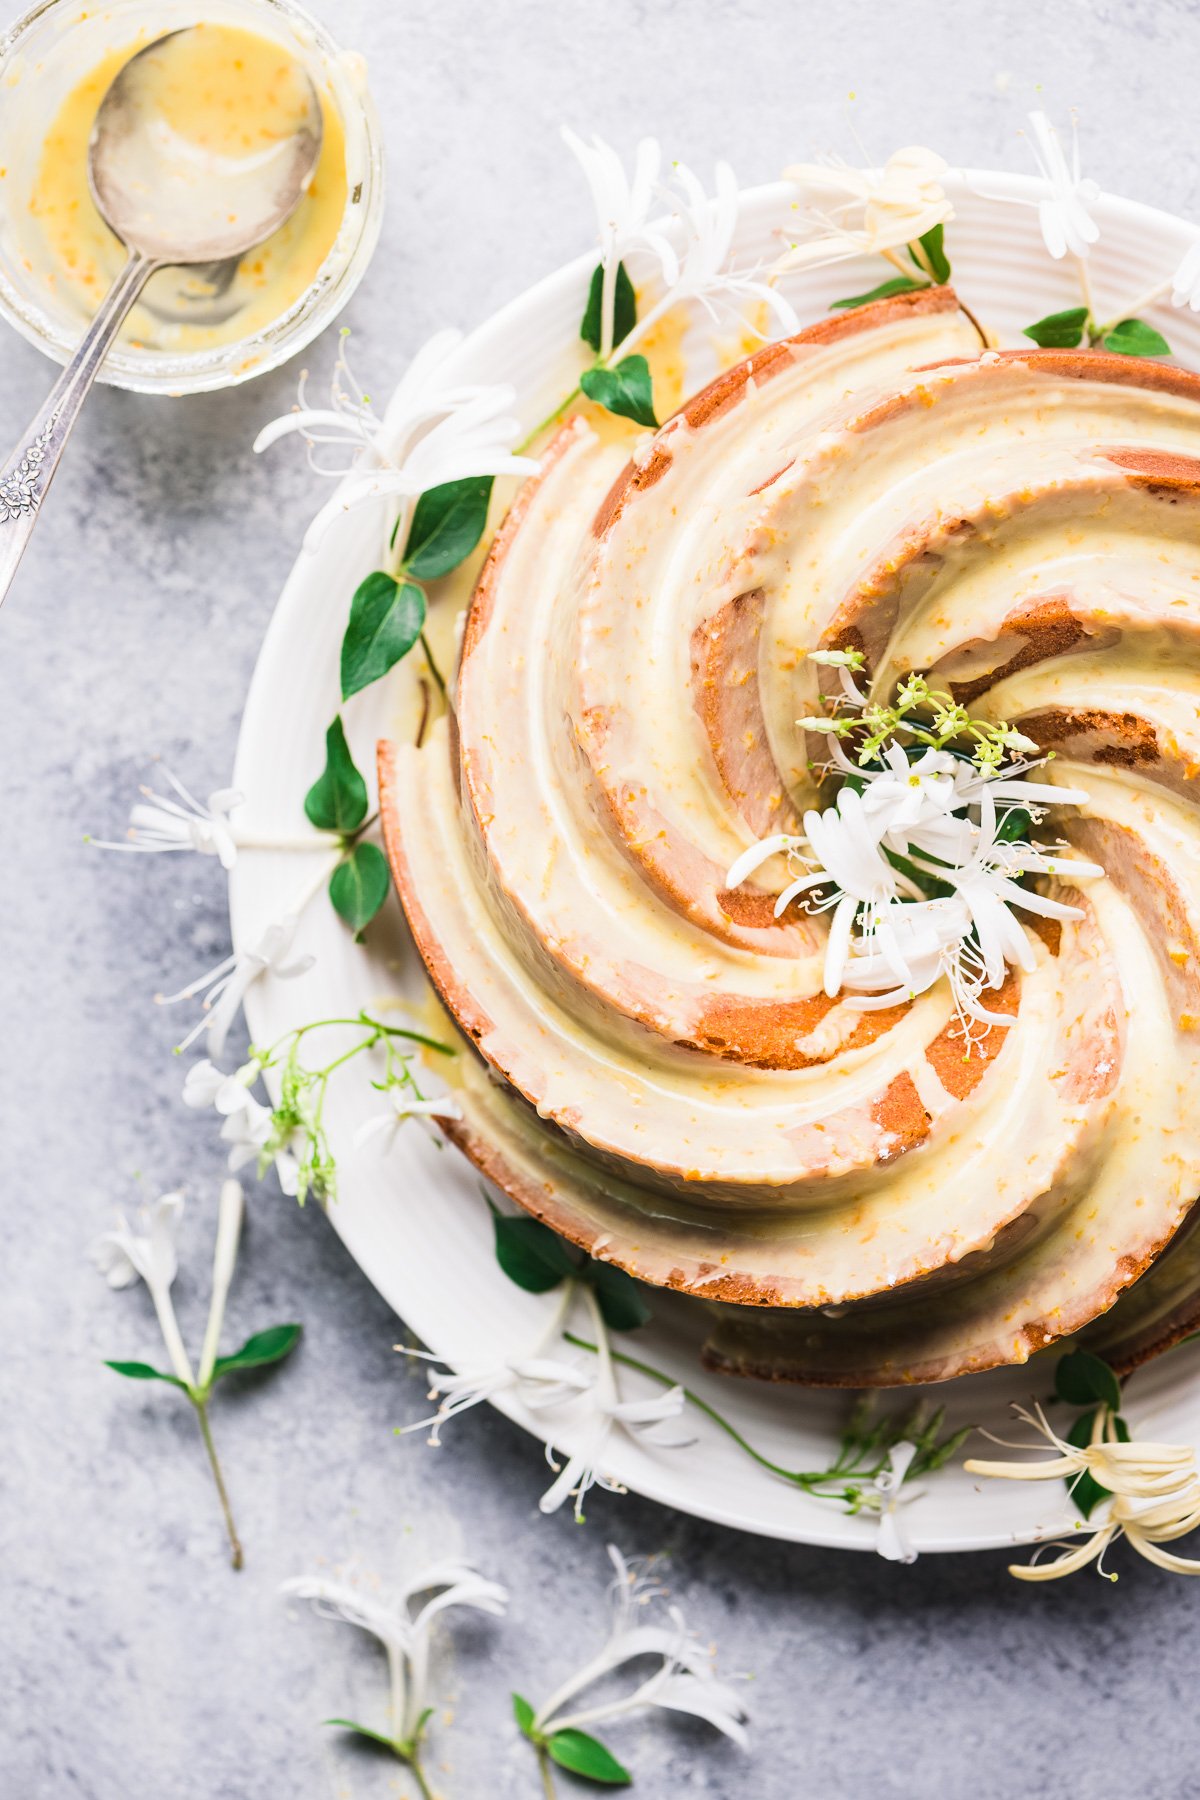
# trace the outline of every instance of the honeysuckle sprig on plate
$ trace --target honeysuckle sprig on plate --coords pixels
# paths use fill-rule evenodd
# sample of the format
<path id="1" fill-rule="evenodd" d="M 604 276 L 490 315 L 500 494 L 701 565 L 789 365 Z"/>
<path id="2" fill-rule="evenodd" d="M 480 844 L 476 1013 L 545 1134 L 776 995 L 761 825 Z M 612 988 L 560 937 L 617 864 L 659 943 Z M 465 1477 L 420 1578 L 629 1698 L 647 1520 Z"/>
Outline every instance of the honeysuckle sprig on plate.
<path id="1" fill-rule="evenodd" d="M 325 1128 L 324 1113 L 329 1084 L 336 1072 L 376 1050 L 383 1061 L 372 1087 L 386 1097 L 388 1109 L 382 1124 L 399 1125 L 405 1118 L 433 1113 L 456 1117 L 457 1109 L 451 1097 L 435 1099 L 423 1095 L 413 1063 L 419 1049 L 452 1058 L 453 1048 L 406 1025 L 392 1024 L 363 1010 L 352 1016 L 314 1020 L 289 1030 L 268 1046 L 251 1045 L 247 1061 L 233 1074 L 225 1074 L 205 1058 L 188 1070 L 183 1092 L 184 1103 L 202 1111 L 213 1107 L 223 1120 L 221 1138 L 228 1146 L 231 1172 L 253 1163 L 260 1179 L 274 1163 L 282 1191 L 303 1204 L 309 1194 L 325 1203 L 337 1198 L 337 1162 Z M 308 1066 L 302 1056 L 311 1034 L 336 1029 L 344 1034 L 335 1055 L 321 1065 Z M 265 1106 L 252 1092 L 257 1083 L 270 1071 L 278 1072 L 279 1103 Z"/>
<path id="2" fill-rule="evenodd" d="M 657 424 L 649 362 L 638 349 L 672 308 L 697 304 L 715 318 L 719 307 L 743 309 L 751 300 L 766 308 L 781 331 L 793 332 L 800 327 L 794 310 L 763 269 L 738 267 L 731 259 L 739 208 L 736 177 L 727 162 L 716 164 L 712 197 L 694 173 L 682 163 L 672 163 L 667 182 L 658 181 L 662 155 L 655 140 L 643 140 L 638 148 L 633 175 L 628 178 L 615 151 L 597 137 L 586 143 L 566 127 L 563 139 L 579 160 L 590 189 L 597 216 L 600 260 L 593 273 L 578 335 L 595 356 L 572 391 L 525 441 L 534 442 L 581 394 L 609 411 L 653 430 Z M 649 252 L 660 289 L 639 318 L 637 293 L 625 260 Z M 669 207 L 682 227 L 682 250 L 649 219 L 654 208 Z"/>
<path id="3" fill-rule="evenodd" d="M 546 1800 L 555 1800 L 553 1764 L 604 1786 L 629 1786 L 634 1779 L 630 1772 L 592 1731 L 637 1713 L 660 1710 L 703 1719 L 742 1748 L 748 1748 L 745 1709 L 736 1688 L 716 1676 L 712 1653 L 689 1628 L 680 1606 L 671 1603 L 652 1560 L 628 1561 L 614 1545 L 607 1546 L 615 1577 L 609 1586 L 610 1624 L 605 1643 L 538 1708 L 515 1692 L 512 1706 L 519 1729 L 536 1749 Z M 626 1691 L 587 1703 L 586 1694 L 600 1683 L 637 1665 L 650 1666 Z"/>
<path id="4" fill-rule="evenodd" d="M 824 714 L 797 721 L 806 731 L 823 736 L 830 749 L 829 772 L 843 783 L 833 804 L 804 812 L 802 835 L 775 833 L 744 850 L 726 874 L 733 889 L 774 856 L 786 858 L 792 877 L 775 900 L 777 918 L 792 904 L 832 914 L 825 952 L 824 991 L 854 1011 L 875 1011 L 912 999 L 946 977 L 969 1052 L 975 1025 L 1005 1028 L 1012 1019 L 983 1005 L 983 993 L 1003 986 L 1009 964 L 1029 973 L 1037 964 L 1016 910 L 1059 921 L 1082 918 L 1081 909 L 1028 887 L 1029 876 L 1051 876 L 1068 883 L 1103 876 L 1100 865 L 1064 854 L 1064 845 L 1033 841 L 1027 832 L 1053 806 L 1085 804 L 1084 791 L 1029 780 L 1029 773 L 1048 759 L 1029 755 L 1038 745 L 1002 721 L 977 720 L 918 673 L 904 678 L 890 703 L 870 702 L 855 680 L 864 665 L 861 651 L 815 651 L 810 659 L 838 670 L 840 686 Z"/>
<path id="5" fill-rule="evenodd" d="M 324 1721 L 382 1746 L 408 1767 L 424 1800 L 433 1800 L 421 1757 L 433 1711 L 430 1661 L 434 1625 L 453 1609 L 465 1608 L 496 1617 L 504 1616 L 508 1601 L 507 1591 L 464 1561 L 445 1559 L 420 1568 L 394 1592 L 384 1591 L 350 1575 L 336 1579 L 314 1576 L 296 1577 L 283 1584 L 282 1591 L 287 1597 L 311 1601 L 321 1616 L 358 1627 L 376 1639 L 384 1649 L 388 1664 L 389 1692 L 386 1724 L 381 1730 L 343 1717 Z"/>
<path id="6" fill-rule="evenodd" d="M 112 1288 L 125 1288 L 142 1279 L 150 1291 L 170 1364 L 169 1372 L 142 1361 L 108 1361 L 107 1366 L 127 1379 L 164 1381 L 183 1391 L 194 1409 L 220 1503 L 234 1569 L 243 1567 L 244 1555 L 209 1423 L 209 1403 L 215 1383 L 230 1373 L 261 1368 L 279 1362 L 293 1350 L 301 1332 L 300 1324 L 288 1323 L 255 1332 L 233 1355 L 219 1356 L 219 1342 L 242 1229 L 244 1202 L 240 1183 L 230 1178 L 221 1187 L 213 1267 L 211 1303 L 199 1362 L 194 1373 L 179 1327 L 170 1292 L 178 1270 L 176 1240 L 184 1205 L 183 1193 L 174 1190 L 139 1210 L 135 1224 L 119 1213 L 116 1225 L 93 1245 L 92 1257 Z"/>
<path id="7" fill-rule="evenodd" d="M 903 1414 L 880 1414 L 875 1393 L 867 1392 L 854 1404 L 832 1462 L 823 1469 L 794 1469 L 778 1463 L 753 1446 L 725 1415 L 686 1385 L 681 1390 L 687 1404 L 715 1424 L 756 1464 L 815 1500 L 838 1501 L 850 1516 L 864 1515 L 878 1520 L 876 1551 L 887 1560 L 910 1562 L 917 1559 L 898 1513 L 923 1491 L 906 1485 L 945 1467 L 974 1428 L 968 1425 L 944 1436 L 945 1407 L 931 1409 L 924 1401 Z M 610 1352 L 612 1363 L 635 1371 L 666 1387 L 675 1386 L 673 1376 L 614 1347 Z M 598 1345 L 566 1329 L 565 1341 L 581 1350 L 597 1354 Z"/>
<path id="8" fill-rule="evenodd" d="M 497 1261 L 511 1280 L 528 1292 L 542 1294 L 558 1289 L 557 1303 L 526 1347 L 509 1357 L 478 1367 L 455 1370 L 439 1367 L 440 1359 L 412 1346 L 396 1345 L 398 1351 L 431 1364 L 429 1398 L 438 1402 L 434 1413 L 397 1430 L 399 1435 L 428 1430 L 428 1443 L 438 1446 L 442 1427 L 464 1411 L 503 1392 L 513 1393 L 534 1413 L 562 1412 L 550 1428 L 570 1426 L 578 1448 L 560 1463 L 549 1446 L 546 1455 L 557 1477 L 538 1503 L 544 1514 L 556 1511 L 572 1499 L 577 1522 L 583 1523 L 585 1497 L 594 1485 L 616 1493 L 625 1491 L 607 1472 L 610 1442 L 615 1433 L 662 1444 L 660 1427 L 678 1417 L 683 1407 L 683 1390 L 669 1383 L 665 1392 L 631 1396 L 621 1391 L 609 1346 L 608 1332 L 635 1330 L 651 1317 L 637 1285 L 625 1272 L 577 1252 L 543 1224 L 523 1214 L 503 1214 L 490 1201 Z M 594 1338 L 594 1360 L 562 1354 L 565 1329 L 577 1302 L 585 1306 Z"/>
<path id="9" fill-rule="evenodd" d="M 1200 1528 L 1200 1479 L 1195 1446 L 1143 1441 L 1132 1434 L 1122 1412 L 1121 1386 L 1113 1370 L 1098 1357 L 1078 1350 L 1060 1359 L 1056 1369 L 1056 1399 L 1081 1410 L 1064 1436 L 1051 1425 L 1041 1404 L 1013 1407 L 1017 1417 L 1034 1430 L 1034 1442 L 1009 1448 L 1039 1450 L 1047 1446 L 1053 1454 L 1017 1461 L 971 1458 L 964 1465 L 966 1472 L 990 1478 L 1033 1481 L 1064 1480 L 1078 1516 L 1070 1531 L 1081 1541 L 1054 1543 L 1061 1555 L 1044 1562 L 1040 1547 L 1029 1564 L 1011 1565 L 1010 1573 L 1026 1582 L 1057 1579 L 1090 1565 L 1113 1582 L 1118 1576 L 1102 1566 L 1107 1549 L 1123 1538 L 1144 1559 L 1175 1573 L 1200 1576 L 1200 1561 L 1164 1548 Z"/>

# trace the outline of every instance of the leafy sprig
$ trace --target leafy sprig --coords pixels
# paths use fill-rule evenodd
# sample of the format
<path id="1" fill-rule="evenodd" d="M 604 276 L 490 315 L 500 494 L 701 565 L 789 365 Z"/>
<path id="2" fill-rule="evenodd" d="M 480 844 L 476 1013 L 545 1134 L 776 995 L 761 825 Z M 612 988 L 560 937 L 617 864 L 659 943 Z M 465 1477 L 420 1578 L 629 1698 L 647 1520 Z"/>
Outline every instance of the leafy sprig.
<path id="1" fill-rule="evenodd" d="M 1008 754 L 1037 748 L 1007 722 L 973 718 L 947 691 L 931 688 L 925 676 L 914 672 L 900 682 L 890 705 L 872 701 L 853 714 L 840 713 L 798 720 L 804 729 L 852 740 L 860 767 L 868 767 L 900 731 L 915 743 L 941 750 L 962 739 L 970 745 L 970 758 L 981 771 L 998 770 Z M 862 670 L 864 660 L 861 651 L 817 652 L 811 660 L 837 663 L 855 671 Z"/>
<path id="2" fill-rule="evenodd" d="M 281 1071 L 279 1103 L 271 1109 L 269 1127 L 258 1150 L 258 1174 L 264 1174 L 272 1161 L 283 1154 L 296 1156 L 298 1167 L 296 1198 L 302 1206 L 309 1194 L 327 1204 L 337 1197 L 337 1165 L 323 1121 L 329 1084 L 336 1072 L 378 1045 L 384 1052 L 384 1070 L 372 1086 L 381 1093 L 404 1089 L 417 1101 L 425 1100 L 412 1065 L 418 1048 L 453 1056 L 453 1047 L 409 1028 L 387 1024 L 363 1010 L 351 1018 L 332 1018 L 312 1021 L 290 1031 L 267 1047 L 251 1045 L 245 1071 L 251 1082 L 275 1067 Z M 311 1067 L 302 1060 L 302 1047 L 311 1033 L 334 1027 L 360 1028 L 360 1036 L 326 1063 Z"/>
<path id="3" fill-rule="evenodd" d="M 1103 323 L 1096 323 L 1088 304 L 1048 314 L 1024 329 L 1022 333 L 1041 348 L 1074 348 L 1086 343 L 1088 347 L 1101 347 L 1118 354 L 1148 357 L 1172 355 L 1171 346 L 1159 331 L 1137 317 L 1128 317 Z"/>
<path id="4" fill-rule="evenodd" d="M 514 1691 L 512 1695 L 513 1713 L 519 1729 L 537 1751 L 547 1795 L 553 1793 L 545 1766 L 547 1759 L 585 1779 L 605 1786 L 630 1786 L 633 1780 L 632 1775 L 599 1739 L 576 1728 L 540 1732 L 535 1723 L 535 1709 L 527 1699 Z"/>

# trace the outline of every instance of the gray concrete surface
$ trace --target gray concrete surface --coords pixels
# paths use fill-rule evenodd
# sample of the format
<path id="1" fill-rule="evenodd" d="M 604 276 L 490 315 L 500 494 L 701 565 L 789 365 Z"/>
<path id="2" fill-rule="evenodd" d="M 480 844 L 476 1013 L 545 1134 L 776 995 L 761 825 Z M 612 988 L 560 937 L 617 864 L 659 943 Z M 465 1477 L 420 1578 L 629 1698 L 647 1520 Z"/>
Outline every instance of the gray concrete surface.
<path id="1" fill-rule="evenodd" d="M 346 1630 L 288 1613 L 275 1591 L 285 1575 L 353 1554 L 384 1571 L 413 1543 L 459 1541 L 515 1592 L 510 1620 L 457 1632 L 440 1681 L 454 1719 L 438 1726 L 432 1772 L 450 1800 L 536 1795 L 536 1774 L 509 1718 L 508 1688 L 543 1694 L 600 1632 L 605 1540 L 671 1553 L 676 1591 L 728 1670 L 753 1672 L 751 1759 L 699 1729 L 635 1723 L 612 1734 L 643 1795 L 917 1797 L 1139 1796 L 1185 1800 L 1199 1792 L 1190 1664 L 1198 1636 L 1190 1586 L 1123 1559 L 1118 1586 L 1087 1578 L 1033 1592 L 1009 1581 L 1000 1555 L 924 1560 L 912 1569 L 746 1539 L 631 1499 L 594 1498 L 586 1528 L 536 1515 L 540 1449 L 496 1415 L 473 1414 L 436 1454 L 392 1434 L 420 1405 L 420 1388 L 390 1352 L 398 1327 L 317 1210 L 256 1193 L 228 1333 L 293 1316 L 306 1323 L 304 1347 L 278 1375 L 220 1399 L 215 1419 L 249 1552 L 245 1573 L 229 1572 L 191 1420 L 168 1391 L 121 1384 L 99 1359 L 150 1353 L 157 1342 L 146 1292 L 111 1296 L 82 1257 L 113 1205 L 184 1180 L 193 1191 L 177 1299 L 193 1340 L 201 1332 L 219 1154 L 208 1124 L 180 1107 L 172 1025 L 150 996 L 223 953 L 227 927 L 220 872 L 212 862 L 102 858 L 83 849 L 83 832 L 118 827 L 135 784 L 160 752 L 202 792 L 226 779 L 255 651 L 315 500 L 300 457 L 250 458 L 254 429 L 291 401 L 294 368 L 232 393 L 175 404 L 101 390 L 90 404 L 0 625 L 0 919 L 3 1453 L 0 1457 L 0 1792 L 14 1800 L 264 1800 L 411 1794 L 403 1772 L 322 1730 L 322 1717 L 382 1700 L 373 1660 Z M 343 39 L 366 52 L 386 120 L 391 195 L 376 264 L 348 313 L 361 365 L 381 392 L 435 325 L 473 322 L 587 243 L 588 207 L 556 132 L 564 118 L 628 147 L 645 128 L 699 166 L 725 153 L 746 182 L 826 147 L 852 154 L 846 102 L 869 149 L 926 141 L 955 161 L 1025 165 L 1015 131 L 1028 104 L 1081 105 L 1088 167 L 1110 188 L 1200 215 L 1200 150 L 1194 126 L 1200 7 L 1173 0 L 842 5 L 694 0 L 687 4 L 316 0 Z M 0 439 L 15 434 L 50 379 L 49 365 L 7 331 L 0 340 Z"/>

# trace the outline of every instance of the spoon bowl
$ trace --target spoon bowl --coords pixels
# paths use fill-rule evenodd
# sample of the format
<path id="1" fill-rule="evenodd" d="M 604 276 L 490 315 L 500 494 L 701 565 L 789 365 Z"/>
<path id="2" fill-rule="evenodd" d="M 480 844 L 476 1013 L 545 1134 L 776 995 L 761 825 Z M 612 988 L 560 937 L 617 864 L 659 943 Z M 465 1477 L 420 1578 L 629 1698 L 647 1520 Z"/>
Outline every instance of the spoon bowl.
<path id="1" fill-rule="evenodd" d="M 110 84 L 99 109 L 89 145 L 88 176 L 94 200 L 106 223 L 128 248 L 163 266 L 220 263 L 240 256 L 272 234 L 294 210 L 316 166 L 322 144 L 323 122 L 319 98 L 307 72 L 294 62 L 288 66 L 284 99 L 292 129 L 234 155 L 178 130 L 168 114 L 169 101 L 186 92 L 190 46 L 202 27 L 188 27 L 163 35 L 130 59 Z"/>

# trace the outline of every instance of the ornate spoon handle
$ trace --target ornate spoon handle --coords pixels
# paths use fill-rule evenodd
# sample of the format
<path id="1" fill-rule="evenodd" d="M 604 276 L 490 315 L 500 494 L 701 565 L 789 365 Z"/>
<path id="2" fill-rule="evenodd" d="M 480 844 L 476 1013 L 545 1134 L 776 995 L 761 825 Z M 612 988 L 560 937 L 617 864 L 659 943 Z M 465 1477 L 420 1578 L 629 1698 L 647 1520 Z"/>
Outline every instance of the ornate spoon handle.
<path id="1" fill-rule="evenodd" d="M 77 349 L 20 440 L 19 446 L 0 467 L 0 604 L 6 596 L 71 429 L 110 346 L 149 275 L 160 265 L 133 252 L 91 321 Z"/>

